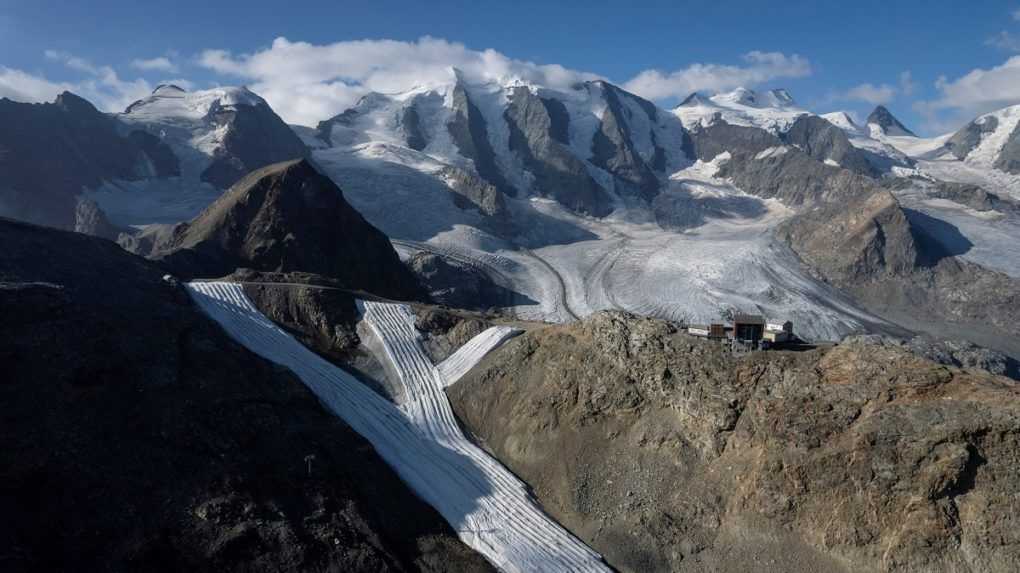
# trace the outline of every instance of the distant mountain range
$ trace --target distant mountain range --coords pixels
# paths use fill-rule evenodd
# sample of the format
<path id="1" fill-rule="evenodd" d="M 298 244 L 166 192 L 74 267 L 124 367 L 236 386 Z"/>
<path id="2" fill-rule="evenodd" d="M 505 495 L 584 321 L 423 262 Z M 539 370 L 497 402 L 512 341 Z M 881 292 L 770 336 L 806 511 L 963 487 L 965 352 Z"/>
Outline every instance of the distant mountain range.
<path id="1" fill-rule="evenodd" d="M 261 97 L 242 87 L 189 92 L 167 84 L 117 114 L 104 114 L 71 93 L 50 104 L 0 103 L 0 116 L 17 129 L 4 131 L 0 158 L 9 182 L 0 196 L 0 212 L 26 220 L 101 235 L 144 250 L 164 231 L 150 225 L 190 220 L 248 172 L 285 160 L 307 158 L 309 167 L 335 180 L 354 209 L 408 250 L 425 243 L 472 262 L 501 287 L 538 303 L 518 310 L 525 315 L 559 320 L 605 308 L 643 309 L 663 317 L 693 316 L 705 319 L 731 305 L 801 319 L 808 335 L 830 339 L 861 330 L 897 330 L 902 324 L 878 304 L 928 272 L 951 272 L 937 263 L 955 257 L 1013 281 L 1020 273 L 1020 258 L 998 247 L 1020 227 L 1009 208 L 972 217 L 946 206 L 975 204 L 963 191 L 945 191 L 947 185 L 975 185 L 988 205 L 1010 206 L 1018 194 L 1010 178 L 1018 168 L 1017 115 L 1012 107 L 977 119 L 955 134 L 929 139 L 918 138 L 882 106 L 877 107 L 863 126 L 842 111 L 820 116 L 802 109 L 785 89 L 692 95 L 670 111 L 602 80 L 557 90 L 519 80 L 474 83 L 453 69 L 448 81 L 391 94 L 369 93 L 351 108 L 310 128 L 286 125 Z M 654 270 L 632 258 L 657 244 L 693 231 L 729 242 L 733 276 L 750 277 L 734 286 L 724 275 L 710 273 L 696 251 L 675 252 L 668 271 Z M 557 259 L 590 240 L 600 248 L 624 247 L 604 270 Z M 980 325 L 974 337 L 984 344 L 1016 328 L 973 308 L 965 320 Z M 698 296 L 665 294 L 659 273 L 702 284 Z M 944 333 L 951 318 L 936 296 L 923 304 L 938 317 L 933 325 L 907 325 Z M 624 267 L 631 268 L 633 294 L 614 288 Z M 855 299 L 853 312 L 824 291 L 834 287 Z M 783 296 L 755 294 L 758 282 L 783 291 Z M 597 272 L 600 283 L 582 292 L 572 281 L 590 281 Z M 988 309 L 1007 304 L 1008 295 L 994 295 Z M 652 235 L 638 229 L 649 222 L 661 230 Z M 780 278 L 768 279 L 776 267 L 790 267 Z M 947 213 L 955 219 L 947 225 L 931 224 Z M 773 238 L 794 257 L 767 243 Z M 941 288 L 926 279 L 928 293 Z"/>

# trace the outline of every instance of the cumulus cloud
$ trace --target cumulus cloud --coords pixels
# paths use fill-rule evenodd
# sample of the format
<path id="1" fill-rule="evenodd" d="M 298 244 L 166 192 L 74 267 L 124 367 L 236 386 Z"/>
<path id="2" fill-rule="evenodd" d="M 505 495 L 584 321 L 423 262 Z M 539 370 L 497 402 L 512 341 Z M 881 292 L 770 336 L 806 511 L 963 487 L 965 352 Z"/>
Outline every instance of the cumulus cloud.
<path id="1" fill-rule="evenodd" d="M 149 59 L 134 59 L 130 64 L 133 68 L 144 71 L 156 71 L 170 73 L 177 73 L 180 68 L 168 58 L 162 56 Z"/>
<path id="2" fill-rule="evenodd" d="M 69 69 L 82 74 L 82 78 L 75 81 L 52 81 L 44 77 L 19 70 L 0 66 L 0 95 L 16 100 L 33 102 L 50 101 L 63 91 L 71 91 L 91 101 L 99 108 L 110 111 L 120 111 L 132 102 L 151 93 L 153 86 L 143 79 L 123 80 L 111 66 L 94 64 L 86 59 L 62 51 L 46 50 L 43 55 L 49 60 L 61 63 Z"/>
<path id="3" fill-rule="evenodd" d="M 897 84 L 882 83 L 877 85 L 869 82 L 858 84 L 845 91 L 839 92 L 830 92 L 825 102 L 848 101 L 865 103 L 873 106 L 886 104 L 901 96 L 910 96 L 916 88 L 911 71 L 904 71 L 899 74 Z"/>
<path id="4" fill-rule="evenodd" d="M 939 96 L 933 100 L 919 101 L 914 104 L 915 110 L 924 115 L 931 129 L 940 131 L 954 128 L 978 115 L 1004 107 L 1020 103 L 1020 55 L 1007 59 L 1003 64 L 987 69 L 976 68 L 956 79 L 950 79 L 944 76 L 939 77 L 935 84 Z"/>
<path id="5" fill-rule="evenodd" d="M 897 93 L 897 88 L 887 84 L 876 85 L 869 83 L 864 83 L 853 87 L 841 95 L 836 99 L 864 102 L 873 105 L 885 104 L 894 99 Z"/>
<path id="6" fill-rule="evenodd" d="M 58 94 L 64 91 L 73 90 L 74 86 L 69 83 L 53 82 L 20 70 L 0 66 L 0 97 L 6 97 L 15 101 L 30 102 L 37 102 L 50 101 Z"/>
<path id="7" fill-rule="evenodd" d="M 742 55 L 743 65 L 728 65 L 696 63 L 682 69 L 671 72 L 663 72 L 659 70 L 645 70 L 624 84 L 625 88 L 646 98 L 653 99 L 682 98 L 696 91 L 715 92 L 733 89 L 737 87 L 749 87 L 782 78 L 797 78 L 809 76 L 812 72 L 810 61 L 796 54 L 788 56 L 779 52 L 752 51 Z"/>
<path id="8" fill-rule="evenodd" d="M 936 87 L 940 93 L 940 98 L 932 104 L 937 108 L 958 108 L 967 109 L 996 108 L 1020 102 L 1020 56 L 1013 56 L 1000 65 L 989 69 L 975 69 L 954 80 L 950 80 L 943 76 L 936 81 Z"/>
<path id="9" fill-rule="evenodd" d="M 344 110 L 369 91 L 396 92 L 419 86 L 452 81 L 455 67 L 470 81 L 506 80 L 516 78 L 563 90 L 580 80 L 597 79 L 596 75 L 572 70 L 556 65 L 543 65 L 510 58 L 494 50 L 471 50 L 462 44 L 426 36 L 414 42 L 387 40 L 345 41 L 322 45 L 291 41 L 283 37 L 275 39 L 271 46 L 250 54 L 236 54 L 223 50 L 205 50 L 198 58 L 199 64 L 222 75 L 231 76 L 251 82 L 252 89 L 262 95 L 285 120 L 294 123 L 312 124 Z"/>

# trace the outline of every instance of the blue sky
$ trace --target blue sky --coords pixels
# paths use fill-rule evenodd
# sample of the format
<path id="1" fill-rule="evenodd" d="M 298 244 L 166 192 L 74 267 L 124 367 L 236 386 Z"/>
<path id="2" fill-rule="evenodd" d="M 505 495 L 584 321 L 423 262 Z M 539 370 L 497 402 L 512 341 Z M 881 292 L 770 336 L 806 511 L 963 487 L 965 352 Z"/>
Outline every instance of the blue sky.
<path id="1" fill-rule="evenodd" d="M 820 112 L 846 109 L 863 118 L 875 103 L 884 103 L 908 125 L 928 133 L 950 129 L 976 113 L 1020 101 L 1020 51 L 1020 2 L 901 1 L 813 2 L 720 1 L 712 2 L 399 2 L 387 0 L 259 5 L 253 2 L 176 0 L 144 6 L 135 2 L 0 2 L 0 94 L 23 99 L 45 99 L 55 87 L 75 88 L 104 108 L 114 109 L 162 80 L 183 80 L 195 87 L 246 83 L 261 93 L 290 121 L 312 122 L 320 114 L 336 112 L 361 90 L 396 87 L 402 73 L 437 65 L 436 57 L 450 57 L 452 65 L 488 65 L 484 50 L 497 51 L 504 69 L 525 69 L 512 62 L 527 61 L 596 74 L 669 105 L 688 89 L 724 89 L 738 81 L 756 88 L 787 87 L 804 107 Z M 302 68 L 295 86 L 288 86 L 289 66 Z M 353 60 L 344 60 L 350 42 L 362 41 Z M 403 47 L 378 40 L 403 41 Z M 435 39 L 422 46 L 420 37 Z"/>

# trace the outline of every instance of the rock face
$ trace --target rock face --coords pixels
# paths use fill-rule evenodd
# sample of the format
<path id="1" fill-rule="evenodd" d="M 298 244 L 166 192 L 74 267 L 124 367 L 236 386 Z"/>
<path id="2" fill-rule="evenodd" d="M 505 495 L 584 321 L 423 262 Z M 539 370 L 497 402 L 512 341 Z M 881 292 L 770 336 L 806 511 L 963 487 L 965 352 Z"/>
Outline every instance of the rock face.
<path id="1" fill-rule="evenodd" d="M 533 189 L 540 194 L 551 197 L 568 208 L 577 212 L 597 216 L 604 216 L 611 212 L 611 199 L 588 172 L 582 161 L 575 156 L 569 146 L 569 116 L 559 100 L 539 98 L 526 87 L 521 86 L 513 90 L 504 116 L 510 131 L 509 148 L 520 157 L 525 167 L 535 175 Z"/>
<path id="2" fill-rule="evenodd" d="M 227 189 L 251 171 L 275 163 L 306 157 L 309 151 L 298 137 L 263 100 L 253 106 L 212 106 L 206 120 L 216 129 L 226 130 L 221 144 L 214 153 L 213 161 L 201 175 L 201 179 L 221 189 Z"/>
<path id="3" fill-rule="evenodd" d="M 776 231 L 777 236 L 785 242 L 816 272 L 833 284 L 845 286 L 866 282 L 878 277 L 902 275 L 912 272 L 918 264 L 921 255 L 910 223 L 892 194 L 884 190 L 875 189 L 865 196 L 848 198 L 844 203 L 828 203 L 803 212 L 780 225 Z"/>
<path id="4" fill-rule="evenodd" d="M 497 223 L 504 226 L 508 224 L 509 214 L 507 210 L 503 194 L 493 185 L 476 175 L 456 167 L 448 166 L 439 170 L 438 177 L 446 182 L 454 195 L 454 203 L 462 209 L 473 208 Z"/>
<path id="5" fill-rule="evenodd" d="M 304 159 L 269 166 L 249 174 L 193 220 L 176 226 L 170 236 L 156 242 L 149 255 L 186 277 L 221 277 L 243 267 L 272 272 L 302 271 L 336 279 L 349 289 L 362 290 L 386 297 L 409 299 L 420 295 L 419 287 L 409 271 L 400 261 L 385 235 L 370 225 L 344 199 L 341 191 L 330 179 L 320 174 Z"/>
<path id="6" fill-rule="evenodd" d="M 853 335 L 843 339 L 842 344 L 863 344 L 897 346 L 908 349 L 916 355 L 940 364 L 964 368 L 977 368 L 998 375 L 1020 380 L 1020 374 L 1017 370 L 1017 363 L 1002 353 L 978 346 L 970 342 L 957 339 L 939 339 L 929 336 L 920 335 L 907 340 L 875 335 Z"/>
<path id="7" fill-rule="evenodd" d="M 423 504 L 351 429 L 326 411 L 294 376 L 275 367 L 236 344 L 193 306 L 184 290 L 161 279 L 162 269 L 103 240 L 4 220 L 0 222 L 0 340 L 0 359 L 5 367 L 0 392 L 5 431 L 0 434 L 0 506 L 6 519 L 0 526 L 0 550 L 5 571 L 80 570 L 195 571 L 489 571 L 487 563 L 463 546 L 436 512 Z"/>
<path id="8" fill-rule="evenodd" d="M 719 121 L 691 133 L 694 149 L 699 159 L 707 161 L 726 151 L 732 157 L 721 165 L 718 176 L 728 178 L 739 188 L 763 198 L 776 198 L 799 210 L 798 214 L 781 224 L 775 233 L 823 278 L 837 285 L 854 284 L 882 276 L 911 272 L 922 258 L 921 249 L 915 240 L 914 231 L 894 196 L 870 178 L 845 168 L 827 165 L 799 148 L 784 144 L 783 140 L 759 128 L 738 126 Z M 810 140 L 810 121 L 801 128 L 790 129 Z"/>
<path id="9" fill-rule="evenodd" d="M 458 416 L 501 460 L 532 486 L 545 508 L 622 571 L 709 571 L 754 569 L 765 571 L 1012 571 L 1020 567 L 1020 458 L 1020 388 L 1013 381 L 979 371 L 943 366 L 915 356 L 907 348 L 857 342 L 802 353 L 770 352 L 734 357 L 717 344 L 678 333 L 670 323 L 606 311 L 575 324 L 531 330 L 494 353 L 448 391 Z"/>
<path id="10" fill-rule="evenodd" d="M 1020 124 L 1018 124 L 1009 135 L 999 152 L 994 163 L 994 167 L 1012 174 L 1020 174 Z"/>
<path id="11" fill-rule="evenodd" d="M 953 337 L 965 333 L 968 339 L 983 346 L 1002 351 L 1015 358 L 1020 356 L 1020 280 L 955 257 L 946 257 L 902 275 L 888 275 L 875 280 L 847 286 L 847 290 L 870 310 L 882 316 L 887 316 L 910 328 L 928 331 L 940 337 Z"/>
<path id="12" fill-rule="evenodd" d="M 650 132 L 655 153 L 648 164 L 638 152 L 632 140 L 631 121 L 654 123 L 657 118 L 657 108 L 650 102 L 603 81 L 589 83 L 589 89 L 601 89 L 606 106 L 592 144 L 592 163 L 608 171 L 621 185 L 625 194 L 635 195 L 650 201 L 659 191 L 659 182 L 652 169 L 663 170 L 665 161 L 665 152 L 655 141 L 654 131 Z M 625 103 L 624 98 L 628 98 L 647 117 L 643 120 L 633 117 L 637 114 Z"/>
<path id="13" fill-rule="evenodd" d="M 448 131 L 461 155 L 473 161 L 476 170 L 479 176 L 505 194 L 516 195 L 516 191 L 506 180 L 496 162 L 496 156 L 489 139 L 488 128 L 484 117 L 472 100 L 459 75 L 452 94 L 453 116 L 447 126 Z"/>
<path id="14" fill-rule="evenodd" d="M 289 332 L 305 345 L 320 354 L 341 363 L 347 360 L 360 342 L 356 327 L 358 316 L 354 294 L 343 287 L 339 281 L 307 273 L 271 273 L 242 269 L 230 275 L 229 279 L 244 283 L 245 293 L 259 311 Z"/>
<path id="15" fill-rule="evenodd" d="M 876 126 L 883 134 L 893 136 L 916 136 L 913 132 L 906 128 L 888 109 L 881 105 L 879 105 L 867 116 L 866 124 Z"/>
<path id="16" fill-rule="evenodd" d="M 53 103 L 33 104 L 15 102 L 5 98 L 0 100 L 0 122 L 4 127 L 0 137 L 0 215 L 65 229 L 75 229 L 78 216 L 78 195 L 86 188 L 93 188 L 110 179 L 136 180 L 151 174 L 159 174 L 168 172 L 172 154 L 164 144 L 131 134 L 124 138 L 116 121 L 98 110 L 87 101 L 69 92 L 63 92 Z"/>
<path id="17" fill-rule="evenodd" d="M 949 150 L 954 156 L 961 160 L 966 158 L 981 142 L 984 135 L 995 131 L 998 126 L 998 121 L 995 116 L 989 115 L 978 119 L 969 123 L 954 134 L 944 145 L 945 149 Z"/>
<path id="18" fill-rule="evenodd" d="M 871 176 L 877 175 L 874 168 L 862 152 L 852 145 L 844 131 L 821 117 L 812 115 L 803 115 L 796 120 L 782 136 L 783 142 L 797 147 L 818 161 L 835 163 L 839 166 L 859 174 Z"/>

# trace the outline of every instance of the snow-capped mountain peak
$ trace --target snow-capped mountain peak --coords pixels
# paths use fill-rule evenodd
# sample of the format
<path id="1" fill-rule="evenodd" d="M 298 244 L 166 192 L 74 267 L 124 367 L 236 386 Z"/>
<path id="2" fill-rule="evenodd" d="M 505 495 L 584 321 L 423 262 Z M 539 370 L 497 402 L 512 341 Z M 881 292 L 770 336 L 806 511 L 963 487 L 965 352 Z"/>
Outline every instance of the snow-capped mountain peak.
<path id="1" fill-rule="evenodd" d="M 774 133 L 782 132 L 789 128 L 796 119 L 807 112 L 797 107 L 793 98 L 786 89 L 775 89 L 760 93 L 741 87 L 732 91 L 721 93 L 708 97 L 696 93 L 692 94 L 673 110 L 674 115 L 680 117 L 684 125 L 690 128 L 699 125 L 708 125 L 720 118 L 729 124 L 760 127 Z"/>
<path id="2" fill-rule="evenodd" d="M 750 107 L 759 107 L 758 95 L 752 90 L 742 87 L 738 87 L 732 91 L 717 94 L 709 98 L 715 103 L 721 105 L 738 105 Z"/>
<path id="3" fill-rule="evenodd" d="M 839 111 L 820 115 L 825 119 L 834 125 L 852 134 L 857 134 L 860 130 L 859 126 L 847 112 L 843 111 Z"/>
<path id="4" fill-rule="evenodd" d="M 774 89 L 761 93 L 741 86 L 732 91 L 716 94 L 710 98 L 712 102 L 725 107 L 740 106 L 763 109 L 768 108 L 791 108 L 796 106 L 795 100 L 786 89 Z"/>
<path id="5" fill-rule="evenodd" d="M 204 90 L 189 92 L 173 84 L 164 84 L 157 87 L 150 96 L 137 101 L 128 106 L 122 115 L 131 118 L 168 118 L 172 117 L 198 119 L 206 116 L 213 110 L 232 107 L 267 105 L 265 100 L 245 87 L 220 87 Z"/>
<path id="6" fill-rule="evenodd" d="M 866 122 L 875 137 L 880 134 L 894 137 L 903 136 L 917 137 L 914 133 L 905 127 L 888 109 L 879 104 L 871 113 L 868 117 Z"/>
<path id="7" fill-rule="evenodd" d="M 698 92 L 693 92 L 677 105 L 676 108 L 684 107 L 710 106 L 714 105 L 709 98 Z"/>

